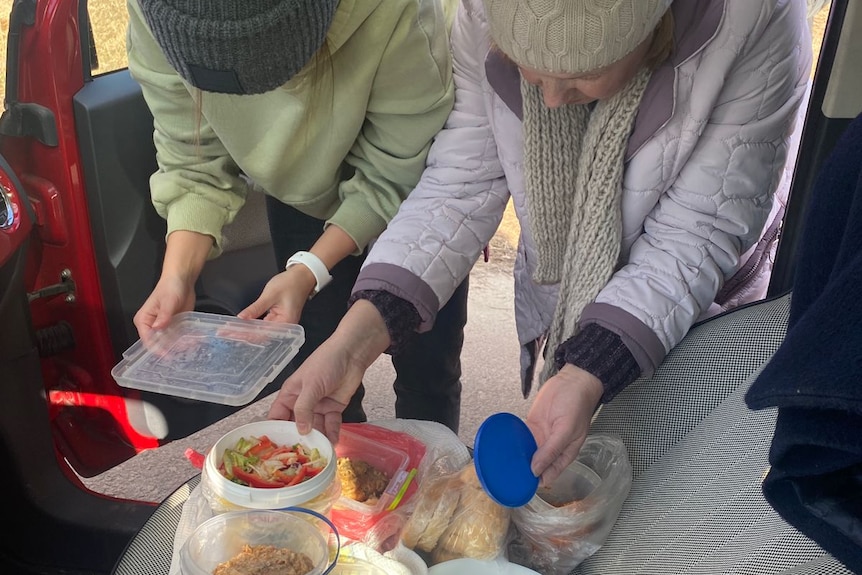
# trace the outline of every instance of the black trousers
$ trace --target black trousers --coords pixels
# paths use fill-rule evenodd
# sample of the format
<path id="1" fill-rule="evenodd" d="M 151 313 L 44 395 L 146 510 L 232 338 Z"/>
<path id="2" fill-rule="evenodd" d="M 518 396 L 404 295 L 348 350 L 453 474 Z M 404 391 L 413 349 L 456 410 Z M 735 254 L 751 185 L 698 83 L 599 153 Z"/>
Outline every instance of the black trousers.
<path id="1" fill-rule="evenodd" d="M 467 318 L 468 280 L 465 280 L 438 314 L 433 328 L 428 332 L 414 336 L 411 342 L 392 360 L 396 373 L 396 379 L 393 386 L 396 396 L 395 414 L 399 418 L 427 420 L 442 423 L 457 433 L 460 419 L 461 373 L 460 355 L 463 344 L 463 331 Z M 347 302 L 365 257 L 361 256 L 349 256 L 337 264 L 330 272 L 333 277 L 332 282 L 305 305 L 300 322 L 305 330 L 305 342 L 285 373 L 291 373 L 321 344 L 332 334 L 347 310 Z M 324 222 L 304 214 L 280 201 L 267 197 L 267 210 L 278 270 L 282 269 L 287 259 L 296 252 L 309 250 L 322 234 Z M 342 415 L 343 422 L 362 422 L 368 420 L 361 404 L 365 394 L 365 387 L 361 384 Z"/>

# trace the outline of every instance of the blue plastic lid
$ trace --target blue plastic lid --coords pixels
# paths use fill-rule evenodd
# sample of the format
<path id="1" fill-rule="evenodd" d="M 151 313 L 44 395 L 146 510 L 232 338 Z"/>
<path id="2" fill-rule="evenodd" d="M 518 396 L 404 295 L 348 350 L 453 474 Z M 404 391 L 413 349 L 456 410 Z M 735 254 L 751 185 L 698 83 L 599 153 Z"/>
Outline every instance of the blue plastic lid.
<path id="1" fill-rule="evenodd" d="M 539 479 L 531 472 L 531 460 L 537 449 L 536 441 L 526 424 L 518 417 L 510 413 L 502 412 L 488 417 L 479 428 L 475 438 L 473 456 L 478 477 L 483 487 L 492 499 L 501 505 L 509 507 L 518 507 L 527 503 L 535 494 L 539 485 Z"/>

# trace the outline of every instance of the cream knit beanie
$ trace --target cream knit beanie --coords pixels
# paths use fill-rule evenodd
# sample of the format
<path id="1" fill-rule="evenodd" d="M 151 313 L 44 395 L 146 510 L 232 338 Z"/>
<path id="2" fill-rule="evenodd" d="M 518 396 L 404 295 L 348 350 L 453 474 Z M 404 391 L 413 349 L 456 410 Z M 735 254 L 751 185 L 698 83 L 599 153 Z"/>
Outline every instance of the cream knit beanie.
<path id="1" fill-rule="evenodd" d="M 673 0 L 484 0 L 485 12 L 495 44 L 516 63 L 540 71 L 576 74 L 600 69 L 628 55 L 653 31 Z"/>

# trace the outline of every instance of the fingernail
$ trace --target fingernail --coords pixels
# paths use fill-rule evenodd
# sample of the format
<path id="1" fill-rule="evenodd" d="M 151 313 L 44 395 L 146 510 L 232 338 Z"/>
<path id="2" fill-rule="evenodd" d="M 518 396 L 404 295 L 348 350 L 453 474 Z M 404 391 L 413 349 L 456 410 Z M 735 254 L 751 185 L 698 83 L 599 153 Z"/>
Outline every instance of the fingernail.
<path id="1" fill-rule="evenodd" d="M 310 428 L 309 424 L 305 423 L 297 423 L 297 429 L 299 433 L 304 435 L 309 433 L 310 429 Z"/>

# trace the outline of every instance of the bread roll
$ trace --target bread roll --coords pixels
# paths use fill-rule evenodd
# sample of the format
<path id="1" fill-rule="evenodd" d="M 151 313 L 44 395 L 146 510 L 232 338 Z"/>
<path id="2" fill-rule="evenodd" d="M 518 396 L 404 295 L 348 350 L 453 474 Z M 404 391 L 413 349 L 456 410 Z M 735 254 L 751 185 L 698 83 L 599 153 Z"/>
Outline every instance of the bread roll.
<path id="1" fill-rule="evenodd" d="M 405 546 L 411 549 L 417 548 L 427 552 L 432 551 L 437 544 L 439 538 L 448 526 L 452 516 L 457 507 L 460 496 L 460 490 L 454 487 L 451 477 L 441 477 L 426 483 L 417 493 L 417 501 L 413 512 L 404 527 L 401 538 Z"/>
<path id="2" fill-rule="evenodd" d="M 482 560 L 489 560 L 494 558 L 503 550 L 510 522 L 510 510 L 494 502 L 481 487 L 473 465 L 468 465 L 458 474 L 461 485 L 460 496 L 457 507 L 447 528 L 438 541 L 432 557 L 435 563 L 454 558 L 467 557 Z"/>

